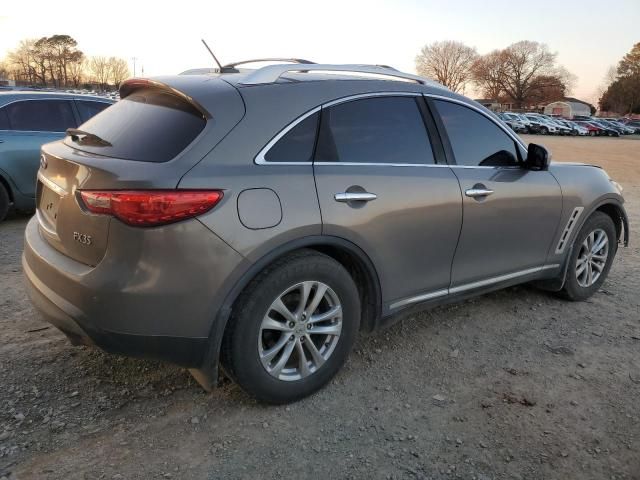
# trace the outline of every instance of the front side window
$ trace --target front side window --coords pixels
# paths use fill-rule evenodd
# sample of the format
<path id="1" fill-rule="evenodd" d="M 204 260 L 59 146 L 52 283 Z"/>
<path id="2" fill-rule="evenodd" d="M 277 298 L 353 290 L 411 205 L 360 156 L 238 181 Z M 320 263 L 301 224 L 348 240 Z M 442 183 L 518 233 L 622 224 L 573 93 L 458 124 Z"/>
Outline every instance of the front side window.
<path id="1" fill-rule="evenodd" d="M 312 162 L 319 117 L 319 113 L 314 113 L 297 124 L 278 140 L 268 151 L 265 155 L 265 160 L 269 162 L 276 162 L 280 163 L 285 162 Z"/>
<path id="2" fill-rule="evenodd" d="M 470 166 L 506 166 L 518 164 L 518 155 L 515 142 L 510 136 L 495 123 L 483 115 L 467 107 L 452 102 L 435 100 L 436 108 L 441 118 L 448 136 L 455 158 L 456 164 Z"/>
<path id="3" fill-rule="evenodd" d="M 20 101 L 10 104 L 6 107 L 9 118 L 9 122 L 12 130 L 25 131 L 63 132 L 68 128 L 77 127 L 70 101 L 64 100 L 27 100 L 25 101 Z"/>
<path id="4" fill-rule="evenodd" d="M 412 97 L 391 96 L 369 98 L 351 101 L 323 109 L 322 120 L 315 161 L 320 162 L 386 163 L 397 164 L 435 164 L 433 153 L 427 132 L 416 98 Z"/>

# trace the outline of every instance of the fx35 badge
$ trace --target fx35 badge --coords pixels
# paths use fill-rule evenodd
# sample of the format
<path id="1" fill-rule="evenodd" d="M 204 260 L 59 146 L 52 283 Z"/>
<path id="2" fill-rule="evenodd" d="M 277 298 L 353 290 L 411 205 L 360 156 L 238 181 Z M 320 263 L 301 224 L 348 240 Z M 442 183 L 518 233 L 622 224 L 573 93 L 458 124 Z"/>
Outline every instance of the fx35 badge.
<path id="1" fill-rule="evenodd" d="M 73 236 L 74 240 L 84 245 L 92 245 L 92 237 L 89 235 L 84 234 L 77 232 L 73 231 Z"/>

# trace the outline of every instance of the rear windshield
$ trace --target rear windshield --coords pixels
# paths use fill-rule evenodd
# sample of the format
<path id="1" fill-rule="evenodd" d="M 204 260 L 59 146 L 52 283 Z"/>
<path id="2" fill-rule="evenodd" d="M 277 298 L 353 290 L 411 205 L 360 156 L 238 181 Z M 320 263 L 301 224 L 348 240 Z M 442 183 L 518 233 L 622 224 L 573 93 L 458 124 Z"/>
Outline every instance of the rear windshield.
<path id="1" fill-rule="evenodd" d="M 206 121 L 202 114 L 187 102 L 177 96 L 170 93 L 153 89 L 135 91 L 124 99 L 119 101 L 89 120 L 78 128 L 83 131 L 98 137 L 102 141 L 97 141 L 92 136 L 68 136 L 64 139 L 66 144 L 80 150 L 106 156 L 129 160 L 149 162 L 165 162 L 174 158 L 187 147 L 204 128 Z"/>

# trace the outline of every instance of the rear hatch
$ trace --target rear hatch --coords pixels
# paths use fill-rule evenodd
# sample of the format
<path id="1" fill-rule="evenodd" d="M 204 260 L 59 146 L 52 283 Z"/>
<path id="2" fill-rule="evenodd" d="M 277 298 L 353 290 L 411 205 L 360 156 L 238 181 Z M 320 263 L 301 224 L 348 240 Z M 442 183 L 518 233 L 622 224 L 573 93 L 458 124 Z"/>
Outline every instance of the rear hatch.
<path id="1" fill-rule="evenodd" d="M 37 213 L 42 236 L 56 249 L 74 260 L 93 266 L 98 264 L 106 252 L 110 222 L 120 221 L 110 216 L 90 213 L 81 197 L 81 191 L 142 191 L 175 189 L 183 175 L 203 158 L 244 116 L 244 105 L 237 90 L 224 81 L 211 77 L 172 77 L 155 80 L 133 79 L 124 83 L 121 89 L 121 100 L 79 127 L 63 140 L 43 146 L 36 191 Z"/>

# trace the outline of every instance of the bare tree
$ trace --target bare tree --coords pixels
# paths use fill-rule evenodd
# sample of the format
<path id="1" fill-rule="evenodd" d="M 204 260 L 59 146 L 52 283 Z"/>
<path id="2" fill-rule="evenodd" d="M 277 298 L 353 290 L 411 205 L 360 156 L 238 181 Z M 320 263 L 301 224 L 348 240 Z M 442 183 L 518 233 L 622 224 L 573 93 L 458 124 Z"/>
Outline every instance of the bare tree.
<path id="1" fill-rule="evenodd" d="M 125 59 L 114 57 L 110 57 L 108 61 L 110 76 L 110 78 L 116 88 L 120 88 L 119 87 L 123 80 L 130 76 L 129 68 L 127 63 Z"/>
<path id="2" fill-rule="evenodd" d="M 88 66 L 89 72 L 92 74 L 93 78 L 99 85 L 102 90 L 106 90 L 110 77 L 111 73 L 109 67 L 109 62 L 107 57 L 101 56 L 94 56 L 89 59 Z"/>
<path id="3" fill-rule="evenodd" d="M 556 54 L 549 51 L 546 45 L 531 41 L 521 41 L 507 47 L 503 52 L 503 75 L 501 83 L 505 92 L 514 102 L 517 108 L 521 108 L 532 93 L 541 86 L 534 81 L 540 76 L 553 76 L 558 73 L 554 70 Z"/>
<path id="4" fill-rule="evenodd" d="M 496 50 L 477 59 L 472 68 L 472 74 L 474 82 L 482 92 L 484 98 L 493 99 L 498 99 L 503 96 L 504 91 L 502 86 L 503 74 L 503 62 L 502 51 Z"/>
<path id="5" fill-rule="evenodd" d="M 459 42 L 451 41 L 443 41 L 424 46 L 415 59 L 417 72 L 421 75 L 431 78 L 437 81 L 455 92 L 460 91 L 471 78 L 472 67 L 478 56 L 475 48 L 469 47 Z"/>

